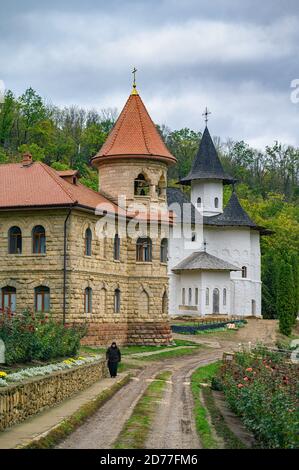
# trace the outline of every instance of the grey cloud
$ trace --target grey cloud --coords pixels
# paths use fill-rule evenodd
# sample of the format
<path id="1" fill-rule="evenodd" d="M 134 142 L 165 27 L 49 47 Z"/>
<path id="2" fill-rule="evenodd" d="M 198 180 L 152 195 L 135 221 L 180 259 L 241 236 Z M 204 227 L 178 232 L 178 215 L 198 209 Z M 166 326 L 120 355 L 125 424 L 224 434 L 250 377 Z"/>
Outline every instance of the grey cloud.
<path id="1" fill-rule="evenodd" d="M 122 106 L 130 90 L 131 80 L 130 68 L 135 64 L 138 69 L 138 87 L 156 122 L 163 122 L 174 128 L 189 126 L 196 128 L 201 126 L 201 111 L 206 104 L 213 108 L 212 133 L 247 140 L 256 145 L 271 143 L 275 138 L 299 145 L 298 128 L 299 106 L 290 102 L 290 81 L 299 77 L 298 65 L 299 43 L 299 10 L 297 1 L 215 0 L 211 2 L 195 0 L 133 1 L 126 0 L 105 2 L 96 0 L 39 2 L 31 0 L 24 2 L 12 0 L 1 4 L 0 29 L 0 52 L 1 60 L 0 77 L 17 95 L 30 85 L 46 98 L 60 105 L 75 103 L 88 107 Z"/>

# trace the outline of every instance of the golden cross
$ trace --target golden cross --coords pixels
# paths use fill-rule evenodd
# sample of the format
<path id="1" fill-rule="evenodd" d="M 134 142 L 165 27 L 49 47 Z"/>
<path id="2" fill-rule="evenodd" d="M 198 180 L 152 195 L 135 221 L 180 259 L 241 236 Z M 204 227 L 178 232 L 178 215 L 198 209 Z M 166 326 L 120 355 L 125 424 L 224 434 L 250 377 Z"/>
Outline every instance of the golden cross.
<path id="1" fill-rule="evenodd" d="M 208 119 L 208 115 L 212 113 L 208 110 L 208 109 L 206 106 L 204 113 L 201 114 L 205 117 L 205 122 L 207 126 Z"/>
<path id="2" fill-rule="evenodd" d="M 136 67 L 134 67 L 132 73 L 134 77 L 133 80 L 133 87 L 136 88 L 136 74 L 137 70 Z"/>

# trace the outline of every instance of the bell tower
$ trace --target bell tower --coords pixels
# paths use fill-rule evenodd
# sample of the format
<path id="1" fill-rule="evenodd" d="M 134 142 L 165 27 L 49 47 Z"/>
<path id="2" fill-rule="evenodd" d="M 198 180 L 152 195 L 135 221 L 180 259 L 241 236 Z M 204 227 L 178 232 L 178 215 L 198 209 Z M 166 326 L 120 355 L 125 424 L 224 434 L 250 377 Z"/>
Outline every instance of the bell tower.
<path id="1" fill-rule="evenodd" d="M 102 147 L 92 160 L 92 164 L 99 170 L 99 190 L 105 193 L 117 203 L 118 197 L 126 197 L 127 204 L 138 203 L 160 205 L 166 205 L 167 167 L 176 163 L 175 157 L 168 151 L 137 90 L 135 78 L 136 69 L 133 69 L 134 79 L 132 91 L 110 134 Z"/>
<path id="2" fill-rule="evenodd" d="M 187 176 L 179 182 L 184 185 L 191 185 L 191 202 L 201 211 L 204 216 L 213 216 L 223 212 L 223 184 L 232 184 L 236 181 L 231 176 L 225 173 L 219 158 L 214 144 L 209 132 L 207 125 L 207 116 L 208 112 L 206 108 L 205 117 L 206 115 L 206 126 L 200 144 L 198 151 L 193 162 L 191 170 Z"/>

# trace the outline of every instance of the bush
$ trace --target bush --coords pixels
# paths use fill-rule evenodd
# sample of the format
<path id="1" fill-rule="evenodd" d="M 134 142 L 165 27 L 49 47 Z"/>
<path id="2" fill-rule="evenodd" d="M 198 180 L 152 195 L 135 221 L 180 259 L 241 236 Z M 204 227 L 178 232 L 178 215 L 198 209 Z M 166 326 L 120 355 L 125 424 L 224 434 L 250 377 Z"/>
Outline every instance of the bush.
<path id="1" fill-rule="evenodd" d="M 50 316 L 49 317 L 42 314 L 32 314 L 26 310 L 20 315 L 3 314 L 0 323 L 0 338 L 4 341 L 6 349 L 5 355 L 7 364 L 9 365 L 22 362 L 29 362 L 33 360 L 39 360 L 44 361 L 66 356 L 74 356 L 78 353 L 80 346 L 80 340 L 86 333 L 86 325 L 65 325 L 56 321 Z"/>
<path id="2" fill-rule="evenodd" d="M 298 397 L 296 393 L 298 370 L 298 365 L 286 362 L 284 358 L 278 353 L 269 353 L 265 350 L 260 349 L 252 354 L 243 352 L 236 354 L 234 363 L 223 365 L 219 374 L 219 378 L 222 382 L 226 399 L 234 412 L 241 417 L 246 427 L 252 431 L 262 447 L 271 448 L 295 448 L 299 445 L 297 432 L 298 428 Z"/>

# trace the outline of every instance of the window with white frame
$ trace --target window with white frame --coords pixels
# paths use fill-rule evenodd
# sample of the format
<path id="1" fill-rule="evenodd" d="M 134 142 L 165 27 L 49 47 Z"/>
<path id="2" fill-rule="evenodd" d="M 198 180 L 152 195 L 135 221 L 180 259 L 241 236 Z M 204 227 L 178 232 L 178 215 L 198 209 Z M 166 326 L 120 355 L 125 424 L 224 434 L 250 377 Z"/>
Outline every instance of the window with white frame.
<path id="1" fill-rule="evenodd" d="M 198 292 L 199 294 L 198 288 L 195 288 L 195 305 L 198 305 L 199 297 Z"/>
<path id="2" fill-rule="evenodd" d="M 227 302 L 227 290 L 225 287 L 223 290 L 223 305 L 226 306 Z"/>
<path id="3" fill-rule="evenodd" d="M 209 299 L 210 295 L 209 288 L 206 288 L 206 297 L 205 302 L 207 307 L 209 304 Z"/>

